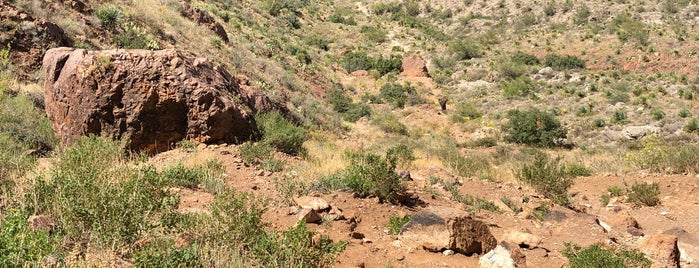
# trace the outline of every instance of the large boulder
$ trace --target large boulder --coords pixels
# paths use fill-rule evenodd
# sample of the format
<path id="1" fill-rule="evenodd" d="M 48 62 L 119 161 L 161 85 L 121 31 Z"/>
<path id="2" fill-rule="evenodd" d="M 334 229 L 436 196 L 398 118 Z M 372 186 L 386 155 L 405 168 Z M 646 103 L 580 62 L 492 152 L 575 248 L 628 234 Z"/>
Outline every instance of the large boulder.
<path id="1" fill-rule="evenodd" d="M 640 247 L 641 252 L 652 258 L 657 263 L 659 267 L 680 267 L 680 251 L 678 247 L 678 237 L 673 235 L 665 234 L 657 234 L 642 240 Z"/>
<path id="2" fill-rule="evenodd" d="M 170 149 L 174 143 L 184 139 L 205 143 L 233 143 L 251 137 L 255 128 L 253 114 L 257 110 L 253 103 L 269 103 L 248 87 L 241 88 L 239 80 L 207 60 L 176 50 L 149 51 L 145 50 L 117 50 L 91 51 L 69 48 L 57 48 L 47 51 L 43 63 L 46 76 L 45 91 L 46 112 L 63 145 L 70 145 L 77 137 L 88 134 L 99 134 L 120 138 L 127 138 L 128 149 L 153 153 Z"/>
<path id="3" fill-rule="evenodd" d="M 425 60 L 420 57 L 421 56 L 416 55 L 412 55 L 403 59 L 402 63 L 402 67 L 403 71 L 401 73 L 402 76 L 413 77 L 429 77 L 428 69 L 427 69 Z"/>
<path id="4" fill-rule="evenodd" d="M 427 250 L 432 251 L 453 250 L 464 255 L 483 254 L 492 250 L 496 247 L 497 241 L 491 233 L 487 225 L 481 221 L 474 219 L 466 211 L 445 207 L 432 206 L 425 209 L 417 213 L 411 219 L 401 230 L 400 240 L 402 244 L 412 247 L 421 247 Z"/>

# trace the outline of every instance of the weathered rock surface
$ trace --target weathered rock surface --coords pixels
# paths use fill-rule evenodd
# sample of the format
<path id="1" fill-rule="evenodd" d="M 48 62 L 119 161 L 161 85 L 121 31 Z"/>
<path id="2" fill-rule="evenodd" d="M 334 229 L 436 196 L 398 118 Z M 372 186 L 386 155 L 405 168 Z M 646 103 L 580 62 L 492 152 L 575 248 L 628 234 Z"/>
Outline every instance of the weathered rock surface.
<path id="1" fill-rule="evenodd" d="M 207 27 L 211 30 L 218 36 L 226 43 L 230 42 L 230 41 L 225 30 L 221 24 L 217 22 L 214 18 L 205 11 L 192 6 L 188 3 L 183 1 L 180 3 L 182 7 L 181 14 L 185 17 L 199 24 L 203 25 Z"/>
<path id="2" fill-rule="evenodd" d="M 515 231 L 511 231 L 507 233 L 505 240 L 511 242 L 519 247 L 530 248 L 530 249 L 535 248 L 542 242 L 542 238 L 540 236 L 532 234 L 528 232 Z"/>
<path id="3" fill-rule="evenodd" d="M 479 263 L 480 268 L 505 268 L 526 267 L 526 258 L 524 254 L 518 246 L 502 241 L 497 247 L 481 257 L 480 256 Z"/>
<path id="4" fill-rule="evenodd" d="M 401 243 L 407 246 L 417 248 L 424 248 L 430 251 L 438 252 L 449 249 L 465 255 L 482 254 L 487 252 L 495 248 L 497 243 L 486 224 L 478 220 L 473 219 L 467 212 L 460 210 L 447 207 L 441 207 L 433 206 L 425 209 L 415 214 L 409 222 L 402 228 L 400 237 Z"/>
<path id="5" fill-rule="evenodd" d="M 663 267 L 679 267 L 680 257 L 680 252 L 678 246 L 678 237 L 673 235 L 663 234 L 656 234 L 646 239 L 641 242 L 640 250 L 654 260 Z"/>
<path id="6" fill-rule="evenodd" d="M 295 198 L 294 200 L 297 204 L 298 206 L 302 208 L 311 209 L 318 212 L 326 210 L 330 208 L 330 206 L 327 201 L 319 197 L 305 196 L 303 197 Z"/>
<path id="7" fill-rule="evenodd" d="M 421 56 L 415 55 L 411 55 L 411 56 L 404 58 L 402 62 L 402 68 L 403 70 L 400 75 L 410 77 L 430 77 L 427 69 L 425 60 L 420 57 Z"/>
<path id="8" fill-rule="evenodd" d="M 631 140 L 639 139 L 642 138 L 648 134 L 656 134 L 656 135 L 660 132 L 660 128 L 659 127 L 649 126 L 628 126 L 623 129 L 621 133 L 622 137 Z"/>
<path id="9" fill-rule="evenodd" d="M 9 46 L 11 50 L 11 60 L 18 70 L 16 74 L 23 80 L 28 78 L 30 73 L 32 73 L 41 67 L 41 59 L 44 52 L 52 47 L 65 46 L 72 46 L 72 42 L 60 27 L 55 24 L 46 21 L 42 19 L 35 19 L 27 13 L 10 4 L 5 1 L 0 0 L 0 48 L 4 49 Z"/>
<path id="10" fill-rule="evenodd" d="M 46 112 L 63 145 L 70 145 L 77 137 L 88 134 L 101 134 L 119 138 L 128 138 L 128 149 L 139 151 L 156 152 L 167 150 L 175 143 L 183 139 L 188 139 L 203 143 L 232 143 L 249 138 L 255 128 L 253 113 L 258 109 L 252 106 L 259 97 L 248 90 L 241 90 L 238 80 L 222 69 L 203 58 L 196 58 L 189 54 L 174 50 L 149 51 L 143 50 L 117 50 L 91 51 L 69 48 L 56 48 L 48 51 L 44 58 L 44 69 L 46 76 L 45 92 Z"/>

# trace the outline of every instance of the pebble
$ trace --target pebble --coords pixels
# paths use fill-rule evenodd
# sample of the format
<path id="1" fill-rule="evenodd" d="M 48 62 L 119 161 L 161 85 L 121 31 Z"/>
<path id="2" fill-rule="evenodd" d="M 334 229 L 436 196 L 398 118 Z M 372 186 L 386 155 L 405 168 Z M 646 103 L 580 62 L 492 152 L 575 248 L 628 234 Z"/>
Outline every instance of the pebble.
<path id="1" fill-rule="evenodd" d="M 443 255 L 448 256 L 454 255 L 456 253 L 452 250 L 448 249 L 448 250 L 443 251 Z"/>

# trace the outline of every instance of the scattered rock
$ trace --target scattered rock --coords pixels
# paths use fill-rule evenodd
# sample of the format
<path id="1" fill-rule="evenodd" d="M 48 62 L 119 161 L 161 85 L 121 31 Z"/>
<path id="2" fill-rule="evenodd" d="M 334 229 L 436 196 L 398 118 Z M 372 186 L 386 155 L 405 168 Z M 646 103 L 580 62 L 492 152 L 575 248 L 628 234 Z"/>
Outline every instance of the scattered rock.
<path id="1" fill-rule="evenodd" d="M 217 22 L 214 18 L 205 11 L 198 8 L 192 6 L 188 3 L 184 1 L 180 2 L 182 7 L 181 11 L 181 15 L 197 23 L 205 26 L 214 32 L 218 36 L 226 43 L 229 43 L 230 41 L 225 30 L 221 24 Z"/>
<path id="2" fill-rule="evenodd" d="M 454 255 L 456 253 L 452 250 L 449 249 L 445 250 L 442 252 L 443 255 L 448 256 Z"/>
<path id="3" fill-rule="evenodd" d="M 509 243 L 502 241 L 497 247 L 481 257 L 480 256 L 479 263 L 480 268 L 505 268 L 526 267 L 526 258 L 524 254 L 518 246 L 509 244 Z"/>
<path id="4" fill-rule="evenodd" d="M 542 242 L 542 238 L 540 236 L 532 234 L 528 232 L 511 231 L 504 237 L 507 237 L 503 240 L 511 242 L 516 245 L 522 248 L 527 248 L 531 249 L 535 248 Z"/>
<path id="5" fill-rule="evenodd" d="M 486 224 L 478 220 L 473 219 L 467 212 L 447 207 L 441 207 L 433 206 L 425 209 L 415 214 L 407 224 L 402 228 L 400 237 L 401 243 L 411 247 L 422 247 L 429 251 L 438 252 L 449 249 L 465 255 L 482 254 L 494 249 L 497 243 Z"/>
<path id="6" fill-rule="evenodd" d="M 678 246 L 678 237 L 673 235 L 663 234 L 656 234 L 642 241 L 639 249 L 645 254 L 653 259 L 657 262 L 667 267 L 679 267 L 680 253 Z"/>
<path id="7" fill-rule="evenodd" d="M 398 172 L 399 175 L 403 181 L 411 181 L 413 180 L 409 171 L 403 170 L 402 170 Z"/>
<path id="8" fill-rule="evenodd" d="M 629 227 L 626 229 L 627 233 L 631 234 L 633 236 L 638 236 L 636 237 L 644 236 L 644 235 L 643 231 L 638 228 L 634 227 Z"/>
<path id="9" fill-rule="evenodd" d="M 350 235 L 351 238 L 356 239 L 360 239 L 360 240 L 365 238 L 365 235 L 363 233 L 357 232 L 351 232 Z"/>
<path id="10" fill-rule="evenodd" d="M 152 153 L 168 150 L 176 142 L 186 139 L 201 143 L 214 144 L 220 142 L 232 143 L 249 138 L 256 127 L 253 116 L 255 109 L 249 103 L 252 97 L 240 90 L 239 82 L 226 71 L 201 58 L 195 59 L 193 55 L 175 50 L 150 51 L 142 50 L 122 50 L 89 51 L 71 48 L 56 48 L 48 51 L 44 58 L 46 112 L 63 145 L 70 145 L 80 136 L 88 134 L 104 135 L 120 138 L 128 137 L 127 149 Z"/>
<path id="11" fill-rule="evenodd" d="M 416 55 L 412 55 L 403 59 L 402 64 L 402 68 L 403 70 L 400 75 L 410 77 L 430 77 L 427 69 L 425 60 L 420 57 L 421 56 Z"/>
<path id="12" fill-rule="evenodd" d="M 334 206 L 332 206 L 328 214 L 328 218 L 331 220 L 335 221 L 340 220 L 344 220 L 346 219 L 342 210 Z"/>
<path id="13" fill-rule="evenodd" d="M 312 209 L 305 208 L 301 208 L 296 213 L 299 220 L 305 221 L 307 223 L 316 223 L 321 222 L 322 218 L 317 212 Z"/>
<path id="14" fill-rule="evenodd" d="M 513 212 L 511 208 L 501 200 L 499 199 L 493 199 L 495 200 L 491 200 L 491 203 L 495 204 L 498 208 L 500 210 L 506 212 Z"/>
<path id="15" fill-rule="evenodd" d="M 621 134 L 623 138 L 625 138 L 629 140 L 636 140 L 642 138 L 648 134 L 649 133 L 658 135 L 657 134 L 659 133 L 660 129 L 659 127 L 647 126 L 628 126 L 623 129 L 622 130 Z"/>
<path id="16" fill-rule="evenodd" d="M 550 67 L 546 67 L 541 69 L 536 73 L 544 77 L 549 78 L 556 74 L 555 73 L 554 70 Z"/>
<path id="17" fill-rule="evenodd" d="M 34 231 L 40 230 L 49 231 L 49 232 L 53 230 L 56 226 L 55 222 L 52 219 L 45 215 L 35 215 L 29 217 L 28 220 L 29 225 L 31 230 Z"/>
<path id="18" fill-rule="evenodd" d="M 318 197 L 305 196 L 303 197 L 295 198 L 294 200 L 297 204 L 299 207 L 303 208 L 312 209 L 317 212 L 324 211 L 330 208 L 330 207 L 329 203 L 322 198 Z"/>

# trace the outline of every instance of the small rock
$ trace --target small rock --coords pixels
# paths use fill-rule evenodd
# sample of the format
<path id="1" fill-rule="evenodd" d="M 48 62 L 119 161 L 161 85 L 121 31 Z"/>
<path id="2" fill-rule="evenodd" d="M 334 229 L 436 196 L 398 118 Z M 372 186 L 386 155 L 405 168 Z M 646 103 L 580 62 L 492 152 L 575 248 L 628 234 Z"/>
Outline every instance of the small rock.
<path id="1" fill-rule="evenodd" d="M 362 238 L 362 243 L 365 244 L 372 243 L 373 241 L 365 237 L 366 238 Z"/>
<path id="2" fill-rule="evenodd" d="M 406 258 L 405 257 L 404 255 L 400 255 L 396 257 L 396 260 L 398 261 L 402 261 Z"/>
<path id="3" fill-rule="evenodd" d="M 351 232 L 350 235 L 351 238 L 356 239 L 364 239 L 365 237 L 365 235 L 361 233 L 357 232 Z"/>
<path id="4" fill-rule="evenodd" d="M 629 227 L 625 230 L 627 230 L 627 233 L 631 234 L 633 236 L 644 236 L 644 233 L 639 229 L 635 227 Z"/>
<path id="5" fill-rule="evenodd" d="M 393 240 L 395 241 L 391 242 L 391 244 L 393 247 L 400 248 L 401 246 L 401 241 L 399 240 Z"/>
<path id="6" fill-rule="evenodd" d="M 297 211 L 297 216 L 299 220 L 303 220 L 307 223 L 316 223 L 321 221 L 322 219 L 321 217 L 315 210 L 306 208 L 302 208 Z"/>
<path id="7" fill-rule="evenodd" d="M 329 203 L 322 198 L 318 197 L 305 196 L 303 197 L 295 198 L 294 200 L 297 204 L 299 207 L 304 208 L 311 209 L 318 212 L 320 211 L 324 211 L 330 208 L 330 207 Z"/>
<path id="8" fill-rule="evenodd" d="M 481 257 L 480 256 L 479 263 L 480 268 L 505 268 L 526 267 L 526 257 L 517 246 L 508 244 L 507 242 L 501 242 L 497 247 Z"/>
<path id="9" fill-rule="evenodd" d="M 678 246 L 678 237 L 673 235 L 663 234 L 656 234 L 651 237 L 646 239 L 641 242 L 640 250 L 645 254 L 652 258 L 659 263 L 668 267 L 679 267 L 680 253 Z"/>
<path id="10" fill-rule="evenodd" d="M 452 250 L 448 249 L 449 250 L 446 250 L 442 252 L 444 254 L 442 255 L 449 256 L 453 255 L 456 253 Z"/>
<path id="11" fill-rule="evenodd" d="M 527 232 L 513 231 L 509 232 L 504 240 L 511 242 L 520 247 L 525 248 L 535 248 L 541 243 L 542 239 L 541 237 Z"/>
<path id="12" fill-rule="evenodd" d="M 45 215 L 36 215 L 34 216 L 30 216 L 28 219 L 29 225 L 32 231 L 42 230 L 47 231 L 52 231 L 55 227 L 56 226 L 54 221 L 47 216 Z"/>
<path id="13" fill-rule="evenodd" d="M 223 150 L 219 152 L 221 156 L 222 155 L 230 155 L 231 153 L 231 152 L 227 150 Z"/>

